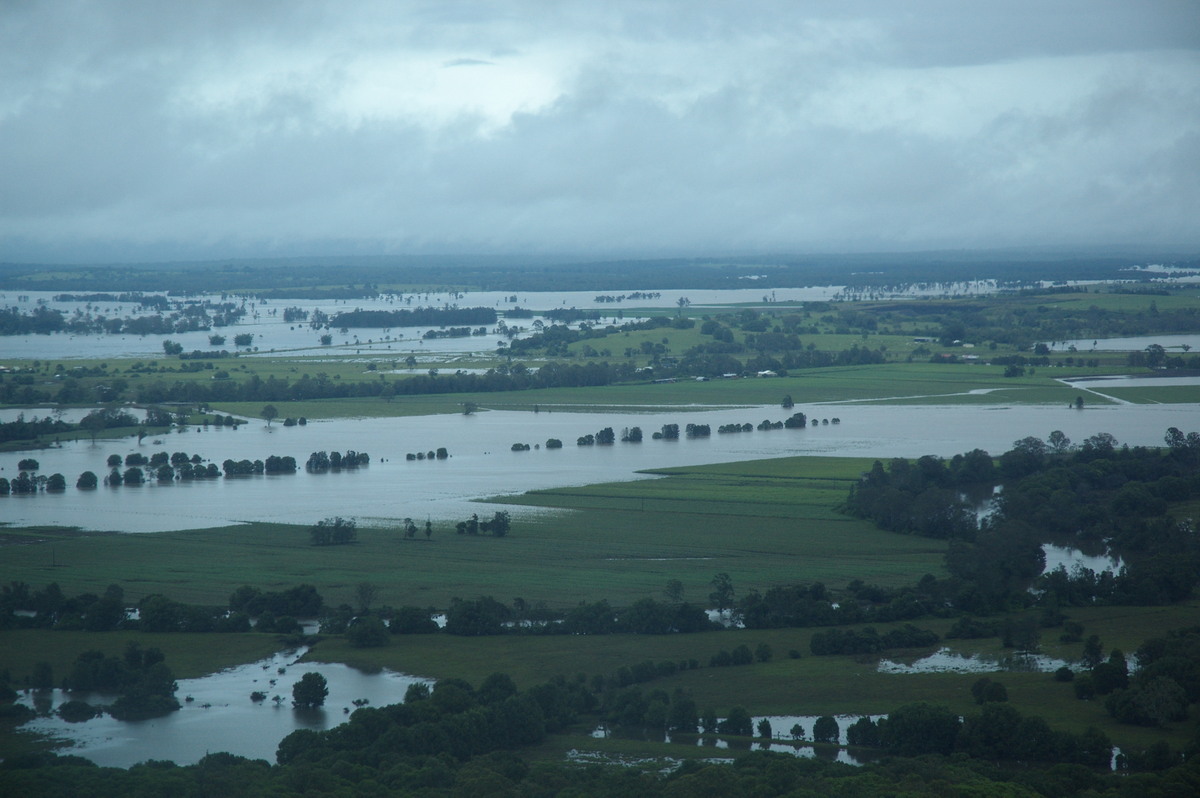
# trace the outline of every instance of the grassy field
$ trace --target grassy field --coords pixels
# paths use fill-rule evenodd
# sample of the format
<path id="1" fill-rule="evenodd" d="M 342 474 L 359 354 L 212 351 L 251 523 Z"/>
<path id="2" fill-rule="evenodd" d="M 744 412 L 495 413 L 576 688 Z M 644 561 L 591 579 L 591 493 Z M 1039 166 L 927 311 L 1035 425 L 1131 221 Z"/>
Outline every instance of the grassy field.
<path id="1" fill-rule="evenodd" d="M 157 592 L 188 603 L 224 604 L 232 591 L 243 584 L 278 590 L 300 583 L 314 584 L 331 604 L 350 602 L 355 585 L 365 581 L 377 585 L 382 604 L 445 607 L 451 598 L 491 595 L 506 603 L 517 597 L 561 608 L 605 598 L 617 606 L 660 594 L 669 579 L 679 579 L 693 600 L 705 600 L 713 574 L 727 571 L 741 590 L 802 581 L 821 581 L 838 588 L 857 577 L 889 586 L 912 583 L 926 573 L 942 573 L 943 542 L 890 534 L 836 512 L 853 478 L 871 465 L 868 460 L 788 458 L 757 463 L 671 470 L 666 478 L 526 494 L 504 500 L 543 509 L 516 512 L 512 533 L 504 539 L 456 535 L 450 522 L 436 520 L 433 540 L 405 540 L 396 528 L 359 528 L 359 541 L 351 546 L 312 547 L 306 527 L 264 524 L 146 535 L 92 535 L 63 530 L 0 529 L 5 556 L 0 564 L 0 583 L 18 579 L 39 587 L 55 580 L 67 593 L 100 592 L 110 583 L 122 584 L 131 600 Z"/>
<path id="2" fill-rule="evenodd" d="M 681 581 L 686 599 L 706 604 L 714 574 L 728 572 L 739 595 L 780 585 L 821 581 L 836 592 L 854 578 L 890 587 L 911 584 L 927 573 L 943 576 L 943 542 L 888 533 L 837 512 L 852 480 L 871 465 L 868 459 L 790 458 L 661 470 L 655 478 L 497 497 L 511 506 L 515 522 L 508 538 L 458 536 L 450 519 L 436 519 L 433 540 L 405 540 L 394 526 L 361 527 L 356 545 L 313 548 L 306 527 L 264 524 L 146 535 L 100 535 L 60 529 L 0 527 L 0 584 L 21 580 L 37 588 L 56 581 L 68 596 L 120 584 L 131 602 L 158 592 L 182 602 L 222 605 L 241 584 L 277 591 L 302 583 L 314 584 L 330 605 L 353 603 L 355 587 L 365 581 L 377 587 L 377 604 L 445 608 L 454 597 L 492 596 L 507 604 L 517 598 L 559 609 L 602 599 L 621 607 L 644 597 L 661 598 L 669 580 Z M 1059 383 L 1060 378 L 1130 373 L 1124 353 L 1083 353 L 1100 365 L 1038 367 L 1020 378 L 1005 378 L 999 365 L 929 363 L 930 352 L 981 358 L 1013 353 L 1003 347 L 947 348 L 914 340 L 918 323 L 896 324 L 880 334 L 838 334 L 832 317 L 812 319 L 822 333 L 800 336 L 823 351 L 884 347 L 893 363 L 812 369 L 781 378 L 625 384 L 595 388 L 274 403 L 282 418 L 381 417 L 460 413 L 468 402 L 481 408 L 596 412 L 778 405 L 786 395 L 810 415 L 838 416 L 837 406 L 814 408 L 820 402 L 874 402 L 890 404 L 1067 405 L 1082 393 L 1086 402 L 1200 403 L 1200 387 L 1092 385 L 1112 400 Z M 772 661 L 739 668 L 699 668 L 645 685 L 645 689 L 686 689 L 702 706 L 724 711 L 738 703 L 759 714 L 875 713 L 915 700 L 934 701 L 966 714 L 975 710 L 969 691 L 978 674 L 879 674 L 872 660 L 809 656 L 810 628 L 662 636 L 462 638 L 444 635 L 394 637 L 384 649 L 354 649 L 338 637 L 322 641 L 309 657 L 477 682 L 495 671 L 508 672 L 523 687 L 557 675 L 606 674 L 644 660 L 707 660 L 722 649 L 766 643 L 776 652 Z M 106 374 L 80 379 L 87 389 L 98 381 L 124 380 L 131 389 L 152 381 L 210 381 L 216 371 L 228 371 L 232 380 L 319 377 L 341 382 L 396 380 L 430 369 L 487 368 L 501 359 L 447 359 L 421 354 L 414 372 L 382 373 L 406 367 L 400 357 L 340 345 L 316 357 L 285 352 L 215 361 L 213 370 L 182 372 L 174 359 L 110 360 Z M 178 677 L 195 676 L 262 657 L 281 644 L 271 635 L 154 635 L 0 631 L 0 667 L 20 682 L 38 661 L 50 661 L 59 679 L 82 650 L 120 653 L 130 639 L 161 648 Z M 1069 687 L 1041 673 L 1007 673 L 996 677 L 1007 686 L 1013 705 L 1067 730 L 1099 725 L 1120 745 L 1143 746 L 1162 738 L 1179 748 L 1191 733 L 1175 726 L 1162 731 L 1116 725 L 1099 702 L 1078 702 Z M 1082 608 L 1068 611 L 1087 631 L 1130 655 L 1143 639 L 1196 622 L 1200 602 L 1165 608 Z M 674 357 L 710 338 L 692 330 L 662 328 L 573 343 L 565 362 L 622 361 L 645 366 L 642 343 L 663 344 Z M 1163 297 L 1095 293 L 1037 297 L 1025 303 L 1149 313 L 1196 306 L 1195 292 Z M 97 361 L 38 362 L 34 385 L 53 386 L 57 367 L 98 366 Z M 1052 656 L 1075 659 L 1082 645 L 1058 643 L 1056 630 L 1044 632 L 1042 650 Z M 571 746 L 662 750 L 655 744 L 572 739 Z M 963 653 L 1005 654 L 993 639 L 951 643 Z M 215 405 L 211 411 L 259 418 L 264 402 Z M 916 624 L 945 634 L 950 620 L 921 620 Z M 529 357 L 522 362 L 534 370 L 545 361 Z"/>
<path id="3" fill-rule="evenodd" d="M 442 635 L 395 636 L 385 648 L 354 649 L 339 637 L 321 641 L 306 658 L 316 661 L 343 662 L 368 671 L 383 667 L 434 678 L 463 678 L 475 685 L 494 672 L 510 673 L 519 686 L 528 686 L 559 676 L 611 675 L 616 669 L 643 661 L 699 660 L 701 667 L 642 685 L 642 690 L 687 690 L 700 706 L 722 713 L 739 704 L 754 714 L 878 714 L 912 701 L 934 701 L 966 715 L 976 711 L 969 688 L 981 675 L 948 673 L 894 674 L 880 673 L 873 658 L 810 656 L 809 645 L 814 629 L 736 630 L 687 635 L 653 636 L 507 636 L 471 638 Z M 281 645 L 272 634 L 209 635 L 59 632 L 39 631 L 0 632 L 0 664 L 19 685 L 38 660 L 50 663 L 57 678 L 68 671 L 78 652 L 92 649 L 119 655 L 130 641 L 162 649 L 178 678 L 190 678 L 269 655 Z M 1119 725 L 1109 719 L 1101 701 L 1079 702 L 1068 684 L 1055 682 L 1048 673 L 987 673 L 1008 688 L 1010 703 L 1023 713 L 1043 716 L 1056 728 L 1080 732 L 1090 725 L 1103 729 L 1118 745 L 1142 747 L 1163 738 L 1176 748 L 1186 743 L 1191 733 L 1187 723 L 1173 724 L 1162 730 Z M 1196 601 L 1173 607 L 1072 608 L 1066 615 L 1084 624 L 1086 634 L 1099 634 L 1107 650 L 1121 647 L 1130 657 L 1140 641 L 1192 622 L 1200 608 Z M 775 652 L 771 662 L 731 668 L 708 668 L 709 657 L 742 644 L 754 649 L 763 642 Z M 946 642 L 952 651 L 998 657 L 1010 654 L 994 639 Z M 1041 650 L 1052 657 L 1077 659 L 1082 644 L 1057 642 L 1058 630 L 1045 630 Z M 945 634 L 951 621 L 925 618 L 916 625 Z M 893 653 L 906 661 L 918 658 L 928 650 Z M 798 660 L 788 656 L 792 649 L 802 654 Z M 893 625 L 879 624 L 881 632 Z M 573 745 L 591 745 L 581 739 Z"/>
<path id="4" fill-rule="evenodd" d="M 1200 403 L 1200 385 L 1186 386 L 1159 386 L 1149 385 L 1133 387 L 1120 387 L 1101 384 L 1088 386 L 1094 391 L 1127 402 L 1138 404 L 1193 404 Z"/>
<path id="5" fill-rule="evenodd" d="M 648 411 L 668 406 L 699 409 L 721 406 L 748 406 L 780 403 L 789 394 L 798 405 L 843 401 L 874 401 L 891 404 L 1070 404 L 1081 392 L 1056 380 L 1063 378 L 1125 372 L 1129 369 L 1038 368 L 1032 376 L 1006 379 L 1000 367 L 962 364 L 948 365 L 915 362 L 813 369 L 778 378 L 715 379 L 704 382 L 689 380 L 666 384 L 642 383 L 586 388 L 561 388 L 510 392 L 398 397 L 389 402 L 380 398 L 323 400 L 306 402 L 274 402 L 281 416 L 320 418 L 402 416 L 461 412 L 468 401 L 484 409 L 532 410 L 536 407 L 560 412 L 642 408 Z M 1196 402 L 1196 389 L 1175 390 L 1152 386 L 1136 390 L 1145 392 L 1141 401 Z M 213 410 L 257 418 L 262 403 L 220 403 Z M 1102 397 L 1086 395 L 1088 404 L 1105 403 Z"/>
<path id="6" fill-rule="evenodd" d="M 144 648 L 158 648 L 165 654 L 165 660 L 177 678 L 197 678 L 226 668 L 264 658 L 279 650 L 280 644 L 276 636 L 265 634 L 155 634 L 129 632 L 68 632 L 45 630 L 7 630 L 0 633 L 0 670 L 9 670 L 17 686 L 31 673 L 35 664 L 42 661 L 51 664 L 56 682 L 66 676 L 80 653 L 91 650 L 100 651 L 108 656 L 121 656 L 130 642 L 136 642 Z"/>
<path id="7" fill-rule="evenodd" d="M 725 631 L 690 635 L 658 636 L 617 635 L 597 637 L 552 636 L 464 638 L 442 635 L 400 637 L 382 649 L 353 649 L 341 640 L 326 640 L 309 653 L 309 659 L 349 663 L 367 669 L 382 667 L 424 675 L 461 678 L 476 684 L 493 672 L 509 673 L 520 686 L 535 684 L 558 675 L 610 675 L 620 667 L 647 661 L 698 659 L 702 667 L 644 684 L 642 690 L 687 690 L 701 708 L 711 707 L 722 713 L 739 704 L 754 714 L 865 714 L 885 712 L 907 702 L 927 701 L 944 705 L 965 715 L 977 711 L 969 689 L 982 675 L 949 673 L 895 674 L 878 672 L 874 658 L 812 657 L 808 646 L 815 629 Z M 1117 724 L 1105 712 L 1102 701 L 1077 701 L 1070 684 L 1058 683 L 1047 673 L 994 673 L 986 674 L 1008 687 L 1010 703 L 1025 714 L 1042 715 L 1056 728 L 1079 732 L 1094 724 L 1121 745 L 1142 746 L 1167 738 L 1173 747 L 1185 744 L 1191 733 L 1188 723 L 1172 724 L 1162 731 Z M 1119 646 L 1130 656 L 1141 641 L 1193 621 L 1200 606 L 1194 602 L 1169 608 L 1090 608 L 1068 611 L 1068 616 L 1085 624 L 1085 634 L 1099 634 L 1107 650 Z M 745 643 L 753 650 L 761 643 L 769 645 L 775 654 L 770 662 L 731 668 L 707 668 L 710 656 Z M 1001 657 L 1010 654 L 994 639 L 946 642 L 959 653 Z M 1042 650 L 1052 656 L 1073 660 L 1078 657 L 1083 645 L 1058 643 L 1058 630 L 1044 631 Z M 944 634 L 951 622 L 927 618 L 915 624 Z M 929 652 L 898 652 L 910 660 Z M 787 656 L 792 649 L 803 655 L 797 660 Z M 876 625 L 881 633 L 892 625 Z"/>

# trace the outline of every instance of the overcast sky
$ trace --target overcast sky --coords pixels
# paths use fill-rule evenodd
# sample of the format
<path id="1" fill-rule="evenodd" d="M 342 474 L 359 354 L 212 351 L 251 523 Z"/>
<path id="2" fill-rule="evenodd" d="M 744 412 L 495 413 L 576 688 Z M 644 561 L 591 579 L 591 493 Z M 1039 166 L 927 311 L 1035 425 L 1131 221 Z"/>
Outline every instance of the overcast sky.
<path id="1" fill-rule="evenodd" d="M 0 0 L 0 260 L 101 260 L 326 254 L 523 252 L 645 255 L 1127 244 L 1200 246 L 1200 5 L 1196 0 L 1093 0 L 663 1 L 316 2 L 248 0 L 171 2 Z"/>

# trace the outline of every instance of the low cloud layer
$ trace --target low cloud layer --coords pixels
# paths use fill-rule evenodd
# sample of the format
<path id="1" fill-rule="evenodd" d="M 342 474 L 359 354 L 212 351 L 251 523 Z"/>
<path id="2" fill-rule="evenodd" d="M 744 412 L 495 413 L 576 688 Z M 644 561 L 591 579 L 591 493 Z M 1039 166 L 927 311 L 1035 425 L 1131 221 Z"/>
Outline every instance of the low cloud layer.
<path id="1" fill-rule="evenodd" d="M 73 260 L 395 252 L 730 253 L 1087 244 L 1199 245 L 1200 182 L 1200 7 L 1192 2 L 1020 2 L 996 4 L 945 2 L 541 2 L 55 2 L 0 3 L 0 260 Z"/>

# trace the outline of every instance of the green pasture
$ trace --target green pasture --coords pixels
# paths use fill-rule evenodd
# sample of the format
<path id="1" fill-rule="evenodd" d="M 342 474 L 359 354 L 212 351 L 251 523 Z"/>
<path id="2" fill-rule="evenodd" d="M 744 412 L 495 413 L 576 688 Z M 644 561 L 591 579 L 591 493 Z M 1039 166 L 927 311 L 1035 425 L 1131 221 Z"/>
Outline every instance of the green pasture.
<path id="1" fill-rule="evenodd" d="M 1100 383 L 1089 386 L 1092 391 L 1126 402 L 1137 404 L 1193 404 L 1200 403 L 1200 385 L 1180 386 L 1157 386 L 1151 385 L 1132 387 L 1120 387 Z"/>
<path id="2" fill-rule="evenodd" d="M 1142 747 L 1163 738 L 1176 748 L 1186 743 L 1190 734 L 1186 722 L 1155 730 L 1116 724 L 1107 715 L 1102 701 L 1081 702 L 1075 699 L 1070 684 L 1055 682 L 1049 673 L 927 674 L 885 674 L 878 671 L 874 657 L 812 657 L 808 644 L 817 629 L 733 630 L 688 635 L 532 636 L 459 637 L 441 634 L 392 637 L 384 648 L 354 649 L 342 638 L 325 638 L 306 656 L 309 660 L 346 663 L 369 671 L 382 667 L 432 678 L 463 678 L 475 685 L 494 672 L 508 673 L 523 688 L 557 676 L 612 675 L 618 668 L 644 661 L 698 661 L 702 667 L 640 685 L 644 691 L 684 689 L 700 706 L 722 713 L 739 704 L 754 714 L 877 714 L 914 701 L 930 701 L 967 715 L 977 711 L 969 687 L 984 674 L 1006 685 L 1010 703 L 1023 713 L 1043 716 L 1053 727 L 1078 732 L 1090 725 L 1103 729 L 1118 745 Z M 57 679 L 67 672 L 79 652 L 93 649 L 118 656 L 130 641 L 160 648 L 178 677 L 190 678 L 269 655 L 282 645 L 274 636 L 255 634 L 217 635 L 62 632 L 31 630 L 0 632 L 0 669 L 8 669 L 18 687 L 39 660 L 49 662 Z M 1086 634 L 1099 634 L 1106 650 L 1120 646 L 1130 658 L 1138 642 L 1193 622 L 1200 605 L 1194 602 L 1172 607 L 1098 607 L 1067 610 L 1067 616 L 1084 624 Z M 713 654 L 744 644 L 754 650 L 762 642 L 771 647 L 774 657 L 767 663 L 719 669 L 707 665 Z M 943 641 L 955 652 L 988 656 L 1011 655 L 995 639 Z M 1058 629 L 1043 630 L 1042 652 L 1071 660 L 1078 657 L 1083 644 L 1057 642 Z M 915 624 L 944 634 L 952 621 L 946 619 L 922 619 Z M 910 662 L 929 651 L 891 652 L 891 657 Z M 876 625 L 882 633 L 894 624 Z"/>
<path id="3" fill-rule="evenodd" d="M 1192 286 L 1173 286 L 1168 294 L 1161 295 L 1145 294 L 1125 294 L 1102 290 L 1095 290 L 1085 293 L 1038 297 L 1031 304 L 1081 309 L 1087 309 L 1094 306 L 1103 310 L 1134 314 L 1153 312 L 1152 305 L 1161 311 L 1195 308 L 1200 297 L 1200 290 Z"/>
<path id="4" fill-rule="evenodd" d="M 308 655 L 308 659 L 347 663 L 367 670 L 382 667 L 437 678 L 462 678 L 476 685 L 493 672 L 508 673 L 522 687 L 558 676 L 612 675 L 618 668 L 647 660 L 677 662 L 696 659 L 702 667 L 640 685 L 642 691 L 685 689 L 701 708 L 711 707 L 721 714 L 738 704 L 755 714 L 868 714 L 885 712 L 907 702 L 924 701 L 945 705 L 963 715 L 978 711 L 970 692 L 971 684 L 986 674 L 1008 688 L 1010 703 L 1024 714 L 1041 715 L 1056 728 L 1080 732 L 1094 724 L 1121 745 L 1142 747 L 1164 737 L 1175 747 L 1187 742 L 1191 733 L 1187 723 L 1172 724 L 1164 730 L 1119 725 L 1109 718 L 1101 700 L 1082 702 L 1075 698 L 1070 684 L 1055 682 L 1050 673 L 898 674 L 879 673 L 875 657 L 811 656 L 809 642 L 817 629 L 779 629 L 775 630 L 734 630 L 688 635 L 648 636 L 509 636 L 466 638 L 443 635 L 401 636 L 380 649 L 354 649 L 341 639 L 324 640 Z M 1171 607 L 1127 607 L 1070 609 L 1067 615 L 1085 625 L 1085 634 L 1099 634 L 1106 648 L 1121 647 L 1130 658 L 1140 641 L 1192 623 L 1200 605 L 1193 603 Z M 761 642 L 772 648 L 771 662 L 731 668 L 708 667 L 712 655 L 744 644 L 754 651 Z M 952 651 L 997 658 L 1012 655 L 994 639 L 943 641 Z M 1082 643 L 1058 643 L 1059 629 L 1043 630 L 1043 652 L 1073 661 L 1081 654 Z M 947 619 L 922 619 L 914 624 L 945 634 L 952 622 Z M 930 651 L 893 652 L 895 657 L 909 662 Z M 881 633 L 895 624 L 880 624 L 875 626 Z M 788 656 L 793 650 L 802 654 L 798 660 Z"/>
<path id="5" fill-rule="evenodd" d="M 342 418 L 377 418 L 462 413 L 466 400 L 462 394 L 435 394 L 409 397 L 396 397 L 391 402 L 378 397 L 313 400 L 289 402 L 285 401 L 270 402 L 280 411 L 274 424 L 281 424 L 286 417 L 305 418 L 310 420 Z M 254 419 L 261 418 L 261 412 L 266 403 L 260 402 L 224 402 L 211 405 L 211 411 Z"/>
<path id="6" fill-rule="evenodd" d="M 15 688 L 23 685 L 36 663 L 44 661 L 51 665 L 56 683 L 68 674 L 79 653 L 92 650 L 100 651 L 108 656 L 121 656 L 130 642 L 136 642 L 143 648 L 158 648 L 165 654 L 165 660 L 177 678 L 195 678 L 269 656 L 282 647 L 276 635 L 251 633 L 239 634 L 155 634 L 135 632 L 70 632 L 46 630 L 0 630 L 0 671 L 8 670 Z"/>
<path id="7" fill-rule="evenodd" d="M 797 371 L 786 377 L 696 380 L 689 379 L 671 383 L 624 384 L 582 389 L 553 389 L 512 393 L 479 394 L 459 397 L 476 403 L 481 407 L 503 409 L 532 409 L 535 404 L 543 408 L 575 405 L 593 411 L 597 406 L 617 408 L 627 406 L 656 408 L 669 405 L 734 406 L 777 405 L 790 394 L 798 411 L 824 416 L 826 411 L 805 406 L 810 404 L 871 400 L 883 403 L 960 404 L 1069 404 L 1080 392 L 1055 380 L 1061 378 L 1109 373 L 1101 369 L 1071 368 L 1037 369 L 1033 377 L 1005 378 L 1001 367 L 963 364 L 891 363 L 876 365 L 833 367 Z M 993 391 L 986 395 L 970 391 Z M 829 407 L 829 416 L 837 412 Z"/>
<path id="8" fill-rule="evenodd" d="M 1080 392 L 1058 382 L 1053 378 L 1104 373 L 1089 369 L 1040 369 L 1034 377 L 1005 378 L 1000 367 L 960 364 L 890 363 L 877 365 L 833 367 L 800 371 L 786 377 L 695 380 L 687 379 L 672 383 L 645 382 L 581 388 L 556 388 L 525 391 L 412 396 L 398 396 L 389 401 L 382 398 L 317 400 L 302 402 L 273 402 L 282 416 L 315 418 L 395 416 L 461 412 L 468 401 L 483 409 L 595 412 L 599 409 L 656 411 L 669 406 L 697 409 L 730 406 L 778 405 L 790 394 L 798 409 L 814 416 L 818 411 L 804 406 L 812 403 L 869 400 L 889 403 L 956 404 L 1069 404 Z M 263 404 L 245 402 L 215 404 L 213 410 L 258 418 Z"/>
<path id="9" fill-rule="evenodd" d="M 942 573 L 943 542 L 891 534 L 837 512 L 852 479 L 870 466 L 870 461 L 789 458 L 762 463 L 672 470 L 663 478 L 528 494 L 501 499 L 530 509 L 515 509 L 512 533 L 503 539 L 456 535 L 452 519 L 435 519 L 433 540 L 403 538 L 396 520 L 381 520 L 378 527 L 360 526 L 357 544 L 342 546 L 312 547 L 306 527 L 261 523 L 204 530 L 136 535 L 95 535 L 62 530 L 0 529 L 0 584 L 14 579 L 38 586 L 57 581 L 66 593 L 101 592 L 111 583 L 123 585 L 131 601 L 156 592 L 189 603 L 224 604 L 232 591 L 245 583 L 271 591 L 302 583 L 315 584 L 331 605 L 352 601 L 354 587 L 363 581 L 377 585 L 381 604 L 447 607 L 451 598 L 491 595 L 506 603 L 517 597 L 559 608 L 605 599 L 618 606 L 661 593 L 668 581 L 678 578 L 690 600 L 705 602 L 714 573 L 728 572 L 740 590 L 819 580 L 837 589 L 856 578 L 887 585 L 911 584 L 926 573 Z"/>

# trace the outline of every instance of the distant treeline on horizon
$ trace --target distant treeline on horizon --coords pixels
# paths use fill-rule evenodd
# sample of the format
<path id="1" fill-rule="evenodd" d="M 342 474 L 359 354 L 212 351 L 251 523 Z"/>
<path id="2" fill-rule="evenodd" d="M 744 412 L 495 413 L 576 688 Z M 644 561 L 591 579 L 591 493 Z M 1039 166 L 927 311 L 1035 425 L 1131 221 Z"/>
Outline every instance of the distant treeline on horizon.
<path id="1" fill-rule="evenodd" d="M 992 279 L 1012 287 L 1043 281 L 1108 280 L 1147 280 L 1162 273 L 1133 271 L 1136 267 L 1159 263 L 1200 271 L 1200 258 L 1156 255 L 1019 254 L 982 252 L 897 253 L 587 261 L 539 256 L 415 256 L 261 259 L 133 264 L 34 264 L 0 263 L 0 290 L 110 291 L 167 291 L 175 293 L 245 292 L 268 298 L 304 297 L 355 298 L 392 290 L 587 291 L 621 289 L 764 289 L 828 285 L 862 288 Z"/>

